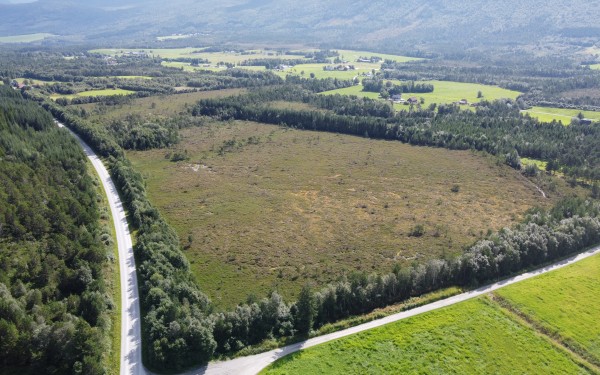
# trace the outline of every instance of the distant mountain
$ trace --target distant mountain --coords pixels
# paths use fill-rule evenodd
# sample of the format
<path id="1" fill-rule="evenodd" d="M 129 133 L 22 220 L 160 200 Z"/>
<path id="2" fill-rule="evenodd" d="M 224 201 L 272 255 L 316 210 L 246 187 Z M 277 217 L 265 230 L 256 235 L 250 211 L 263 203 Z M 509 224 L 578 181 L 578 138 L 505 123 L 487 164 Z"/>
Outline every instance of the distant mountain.
<path id="1" fill-rule="evenodd" d="M 448 45 L 467 47 L 489 44 L 495 45 L 528 43 L 559 38 L 576 39 L 581 43 L 593 43 L 600 40 L 600 1 L 518 0 L 406 0 L 401 2 L 393 0 L 377 0 L 371 1 L 343 0 L 205 0 L 201 1 L 185 0 L 160 1 L 156 0 L 108 0 L 104 1 L 40 0 L 33 3 L 14 4 L 23 0 L 0 0 L 0 36 L 43 32 L 92 40 L 127 41 L 148 41 L 159 35 L 174 33 L 201 33 L 216 41 L 288 43 L 376 46 L 411 46 L 441 48 Z"/>

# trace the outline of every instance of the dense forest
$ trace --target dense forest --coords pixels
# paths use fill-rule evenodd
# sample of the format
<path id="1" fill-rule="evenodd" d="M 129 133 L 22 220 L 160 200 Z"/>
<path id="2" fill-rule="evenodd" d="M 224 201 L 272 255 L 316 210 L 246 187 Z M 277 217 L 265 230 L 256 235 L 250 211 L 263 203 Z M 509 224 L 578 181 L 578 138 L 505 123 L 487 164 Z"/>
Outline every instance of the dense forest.
<path id="1" fill-rule="evenodd" d="M 5 86 L 0 86 L 0 361 L 2 367 L 14 368 L 15 372 L 57 374 L 105 374 L 102 357 L 110 350 L 107 334 L 111 326 L 109 311 L 114 305 L 105 289 L 102 268 L 108 257 L 106 243 L 110 242 L 110 231 L 99 226 L 97 188 L 88 174 L 85 156 L 77 143 L 67 132 L 56 127 L 51 116 L 37 104 L 23 99 L 20 94 Z"/>

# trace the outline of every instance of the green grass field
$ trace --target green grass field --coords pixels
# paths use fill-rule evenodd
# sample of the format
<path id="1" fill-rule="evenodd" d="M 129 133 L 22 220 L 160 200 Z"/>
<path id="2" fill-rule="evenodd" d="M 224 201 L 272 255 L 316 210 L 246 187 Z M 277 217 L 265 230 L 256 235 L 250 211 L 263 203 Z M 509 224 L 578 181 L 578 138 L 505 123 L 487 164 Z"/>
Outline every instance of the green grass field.
<path id="1" fill-rule="evenodd" d="M 177 40 L 190 38 L 195 35 L 191 34 L 180 34 L 178 35 L 159 36 L 156 38 L 158 41 L 173 40 Z"/>
<path id="2" fill-rule="evenodd" d="M 84 108 L 90 115 L 91 120 L 103 123 L 116 119 L 124 118 L 130 115 L 138 115 L 143 117 L 152 122 L 156 117 L 165 118 L 177 115 L 186 111 L 186 108 L 195 105 L 200 99 L 219 98 L 245 93 L 245 89 L 223 89 L 225 90 L 205 91 L 195 92 L 172 95 L 155 96 L 133 99 L 130 103 L 111 106 L 110 111 L 105 111 L 105 107 L 96 103 L 92 103 L 77 105 L 77 107 Z"/>
<path id="3" fill-rule="evenodd" d="M 590 68 L 596 70 L 600 70 L 600 64 L 593 64 L 595 65 L 591 65 Z"/>
<path id="4" fill-rule="evenodd" d="M 434 85 L 434 92 L 430 93 L 414 94 L 404 94 L 404 98 L 412 96 L 425 99 L 424 107 L 432 103 L 441 104 L 446 104 L 456 102 L 462 99 L 467 99 L 469 103 L 474 103 L 483 100 L 494 100 L 504 98 L 515 99 L 522 93 L 505 89 L 495 86 L 467 83 L 444 81 L 423 81 L 423 83 L 429 83 Z M 361 97 L 367 97 L 375 99 L 379 98 L 379 93 L 363 92 L 361 85 L 326 92 L 322 94 L 328 94 L 355 95 Z M 408 107 L 400 103 L 393 104 L 399 110 Z M 483 93 L 483 98 L 477 98 L 479 90 Z M 392 81 L 397 83 L 399 81 Z"/>
<path id="5" fill-rule="evenodd" d="M 545 171 L 548 163 L 544 161 L 534 159 L 526 158 L 521 158 L 521 164 L 524 165 L 535 165 L 540 170 Z"/>
<path id="6" fill-rule="evenodd" d="M 551 343 L 512 319 L 483 297 L 446 308 L 334 341 L 293 354 L 278 361 L 261 374 L 481 374 L 583 374 L 587 373 L 565 353 L 557 350 Z"/>
<path id="7" fill-rule="evenodd" d="M 269 125 L 244 122 L 218 123 L 182 130 L 182 143 L 176 149 L 187 151 L 190 158 L 187 162 L 173 163 L 164 156 L 173 150 L 157 150 L 127 153 L 135 166 L 147 179 L 149 197 L 178 232 L 199 283 L 219 306 L 232 306 L 244 300 L 250 292 L 262 297 L 275 288 L 292 300 L 305 281 L 314 281 L 321 285 L 332 281 L 345 271 L 386 272 L 397 262 L 408 264 L 430 258 L 457 253 L 488 231 L 512 225 L 524 211 L 535 205 L 550 205 L 551 200 L 543 201 L 534 188 L 508 167 L 496 165 L 492 160 L 469 152 L 410 146 L 395 142 L 380 141 L 335 134 L 292 130 Z M 424 237 L 409 237 L 410 229 L 419 224 L 425 225 Z M 460 185 L 460 193 L 453 193 L 450 189 L 456 184 Z"/>
<path id="8" fill-rule="evenodd" d="M 86 91 L 71 95 L 66 95 L 54 94 L 49 97 L 54 100 L 60 98 L 72 99 L 78 97 L 102 96 L 128 95 L 135 94 L 135 91 L 126 90 L 122 89 L 107 89 L 103 90 L 94 90 Z"/>
<path id="9" fill-rule="evenodd" d="M 522 111 L 522 113 L 528 113 L 532 117 L 536 118 L 540 121 L 545 122 L 551 122 L 554 120 L 562 122 L 565 125 L 570 125 L 572 118 L 577 117 L 578 113 L 583 113 L 584 117 L 590 119 L 600 121 L 600 112 L 586 111 L 582 111 L 574 109 L 568 109 L 545 107 L 533 107 L 528 110 Z"/>
<path id="10" fill-rule="evenodd" d="M 534 279 L 499 290 L 497 294 L 506 299 L 512 304 L 551 332 L 557 332 L 561 338 L 569 342 L 574 342 L 590 354 L 600 363 L 600 288 L 600 256 L 595 256 L 561 270 L 543 275 Z"/>
<path id="11" fill-rule="evenodd" d="M 53 34 L 45 33 L 38 33 L 34 34 L 28 34 L 20 35 L 6 36 L 0 37 L 0 43 L 30 43 L 43 40 L 50 37 L 54 36 Z"/>

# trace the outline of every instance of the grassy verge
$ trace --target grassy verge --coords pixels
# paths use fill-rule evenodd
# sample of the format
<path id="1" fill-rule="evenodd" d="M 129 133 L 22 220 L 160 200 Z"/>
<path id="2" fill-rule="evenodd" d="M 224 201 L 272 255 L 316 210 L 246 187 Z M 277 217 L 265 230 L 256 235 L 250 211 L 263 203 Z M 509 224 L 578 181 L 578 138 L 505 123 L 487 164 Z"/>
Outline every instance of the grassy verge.
<path id="1" fill-rule="evenodd" d="M 103 272 L 103 277 L 105 281 L 108 292 L 114 305 L 114 308 L 111 314 L 111 332 L 108 334 L 110 342 L 110 351 L 106 353 L 104 358 L 106 367 L 110 374 L 120 374 L 121 320 L 121 291 L 119 261 L 118 246 L 116 240 L 116 234 L 113 219 L 107 197 L 102 185 L 91 163 L 88 163 L 89 172 L 94 178 L 97 183 L 98 194 L 101 199 L 98 205 L 100 212 L 100 225 L 110 228 L 112 241 L 107 255 L 111 259 L 105 265 Z"/>

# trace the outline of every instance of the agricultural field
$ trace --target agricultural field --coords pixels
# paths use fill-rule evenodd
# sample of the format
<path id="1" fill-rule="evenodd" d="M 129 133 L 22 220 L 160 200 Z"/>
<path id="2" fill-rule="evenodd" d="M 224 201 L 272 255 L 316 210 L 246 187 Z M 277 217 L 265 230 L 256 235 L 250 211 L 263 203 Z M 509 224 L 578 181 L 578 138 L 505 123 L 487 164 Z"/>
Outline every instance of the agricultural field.
<path id="1" fill-rule="evenodd" d="M 593 64 L 595 65 L 591 65 L 590 68 L 596 70 L 600 70 L 600 64 Z"/>
<path id="2" fill-rule="evenodd" d="M 496 291 L 499 296 L 507 300 L 510 304 L 542 326 L 548 331 L 557 333 L 562 340 L 580 348 L 598 363 L 600 363 L 600 323 L 598 316 L 600 309 L 600 281 L 598 277 L 600 273 L 600 257 L 595 256 L 556 272 L 545 274 L 521 284 L 516 284 L 504 289 Z"/>
<path id="3" fill-rule="evenodd" d="M 254 59 L 266 59 L 270 58 L 287 59 L 296 59 L 300 56 L 287 55 L 281 54 L 274 51 L 258 50 L 251 50 L 244 54 L 237 52 L 203 52 L 203 48 L 176 48 L 170 49 L 101 49 L 91 50 L 90 53 L 95 53 L 112 56 L 120 56 L 131 53 L 146 53 L 151 56 L 160 57 L 164 59 L 189 58 L 208 59 L 212 65 L 220 62 L 238 64 L 245 60 Z"/>
<path id="4" fill-rule="evenodd" d="M 261 297 L 275 289 L 292 300 L 305 282 L 312 281 L 322 285 L 335 280 L 345 272 L 388 272 L 395 263 L 409 264 L 434 257 L 455 254 L 488 232 L 514 224 L 528 208 L 538 205 L 549 207 L 558 196 L 544 201 L 534 187 L 517 172 L 486 157 L 469 152 L 410 146 L 395 142 L 381 141 L 336 134 L 292 130 L 271 125 L 243 122 L 224 122 L 182 130 L 182 141 L 176 148 L 127 153 L 130 159 L 147 180 L 149 197 L 178 232 L 194 272 L 201 286 L 219 306 L 230 307 L 246 299 L 249 292 Z M 188 160 L 175 163 L 169 159 L 176 153 L 186 155 Z"/>
<path id="5" fill-rule="evenodd" d="M 44 81 L 36 79 L 21 78 L 17 78 L 15 79 L 18 83 L 23 84 L 26 82 L 31 85 L 40 85 L 38 86 L 49 85 L 59 83 L 58 81 Z"/>
<path id="6" fill-rule="evenodd" d="M 565 268 L 495 291 L 493 299 L 486 296 L 311 348 L 281 359 L 265 370 L 262 374 L 349 373 L 512 373 L 576 373 L 591 373 L 578 363 L 582 361 L 562 347 L 566 345 L 588 361 L 587 367 L 595 368 L 589 362 L 600 363 L 600 327 L 597 316 L 600 306 L 600 282 L 597 277 L 600 270 L 600 257 L 595 256 Z"/>
<path id="7" fill-rule="evenodd" d="M 402 63 L 405 62 L 422 61 L 424 59 L 395 55 L 381 54 L 363 51 L 338 50 L 341 59 L 349 62 L 346 64 L 306 64 L 298 65 L 292 68 L 282 72 L 277 72 L 280 76 L 284 77 L 289 74 L 308 77 L 313 73 L 315 77 L 320 79 L 325 78 L 334 78 L 350 80 L 356 77 L 360 77 L 369 73 L 373 70 L 379 70 L 381 67 L 381 62 L 376 63 L 356 62 L 361 57 L 370 57 L 374 56 L 379 57 L 384 60 L 390 60 Z M 329 65 L 335 66 L 340 65 L 353 65 L 356 70 L 338 71 L 325 71 L 323 68 Z"/>
<path id="8" fill-rule="evenodd" d="M 49 97 L 54 100 L 60 98 L 72 99 L 78 97 L 102 96 L 130 95 L 135 94 L 135 92 L 133 91 L 121 89 L 106 89 L 102 90 L 95 90 L 85 91 L 75 94 L 70 95 L 66 95 L 54 94 Z"/>
<path id="9" fill-rule="evenodd" d="M 562 122 L 565 125 L 569 125 L 574 117 L 577 117 L 579 113 L 583 114 L 585 118 L 600 121 L 600 112 L 588 111 L 584 111 L 573 109 L 569 109 L 545 107 L 533 107 L 528 110 L 522 111 L 522 113 L 526 113 L 542 122 L 552 122 L 553 120 Z"/>
<path id="10" fill-rule="evenodd" d="M 0 43 L 30 43 L 43 40 L 54 36 L 53 34 L 43 33 L 37 33 L 35 34 L 26 34 L 22 35 L 6 36 L 0 37 Z"/>
<path id="11" fill-rule="evenodd" d="M 186 111 L 186 108 L 195 105 L 199 100 L 211 98 L 219 98 L 241 94 L 245 92 L 245 89 L 225 89 L 221 90 L 192 92 L 174 95 L 170 95 L 136 98 L 127 104 L 120 104 L 112 106 L 110 111 L 106 111 L 106 107 L 95 103 L 80 104 L 73 107 L 85 109 L 89 114 L 91 120 L 104 122 L 108 120 L 118 119 L 122 119 L 130 115 L 138 115 L 150 119 L 158 117 L 165 118 L 177 115 Z"/>
<path id="12" fill-rule="evenodd" d="M 539 170 L 544 171 L 546 170 L 547 162 L 539 160 L 527 158 L 521 158 L 521 163 L 523 166 L 530 165 L 535 165 Z"/>
<path id="13" fill-rule="evenodd" d="M 278 361 L 261 374 L 450 374 L 529 374 L 550 373 L 583 374 L 587 373 L 565 353 L 559 351 L 547 340 L 517 322 L 484 298 L 469 301 L 341 339 L 293 354 Z"/>
<path id="14" fill-rule="evenodd" d="M 493 100 L 505 98 L 516 99 L 521 93 L 514 91 L 505 89 L 495 86 L 467 83 L 444 81 L 419 81 L 419 83 L 425 83 L 434 85 L 434 92 L 430 93 L 404 94 L 404 97 L 414 96 L 418 98 L 423 98 L 425 107 L 432 103 L 441 104 L 447 104 L 459 101 L 466 98 L 469 103 L 476 103 L 482 100 Z M 367 92 L 362 91 L 362 85 L 358 85 L 350 87 L 326 92 L 323 94 L 328 94 L 355 95 L 360 97 L 379 98 L 379 93 Z M 398 110 L 406 107 L 401 103 L 395 103 L 394 105 Z M 479 90 L 483 94 L 483 98 L 477 98 Z M 399 83 L 399 81 L 391 81 L 395 83 Z"/>

